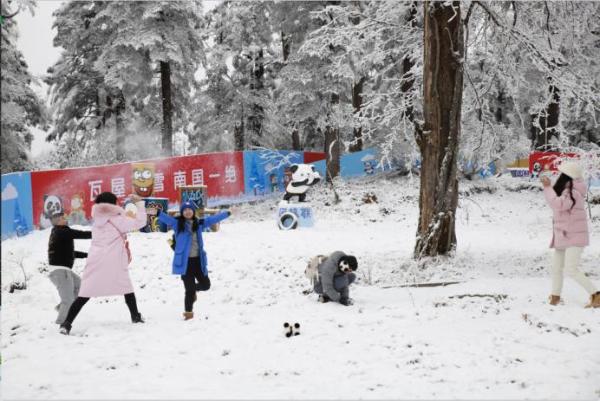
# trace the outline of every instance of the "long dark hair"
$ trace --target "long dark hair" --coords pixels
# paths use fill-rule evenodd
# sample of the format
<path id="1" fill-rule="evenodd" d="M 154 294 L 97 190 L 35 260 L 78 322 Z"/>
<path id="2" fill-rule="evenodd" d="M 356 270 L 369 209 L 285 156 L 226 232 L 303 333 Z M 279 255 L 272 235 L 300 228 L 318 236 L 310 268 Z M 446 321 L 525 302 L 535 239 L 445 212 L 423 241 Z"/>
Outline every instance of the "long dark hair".
<path id="1" fill-rule="evenodd" d="M 573 183 L 573 179 L 569 176 L 563 173 L 562 172 L 556 181 L 553 188 L 557 196 L 561 196 L 563 192 L 567 187 L 570 182 L 569 190 L 569 194 L 571 199 L 573 203 L 571 209 L 575 206 L 575 200 L 572 193 Z"/>
<path id="2" fill-rule="evenodd" d="M 177 217 L 177 232 L 184 232 L 186 228 L 186 218 L 181 215 Z M 203 219 L 198 219 L 195 215 L 192 219 L 192 232 L 196 232 L 201 224 L 203 223 Z"/>

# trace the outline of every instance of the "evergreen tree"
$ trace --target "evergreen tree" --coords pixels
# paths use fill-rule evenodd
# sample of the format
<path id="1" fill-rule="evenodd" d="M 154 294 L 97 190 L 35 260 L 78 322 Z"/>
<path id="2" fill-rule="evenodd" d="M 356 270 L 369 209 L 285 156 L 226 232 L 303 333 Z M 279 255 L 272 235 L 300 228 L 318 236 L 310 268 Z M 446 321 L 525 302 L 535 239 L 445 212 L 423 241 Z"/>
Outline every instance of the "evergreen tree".
<path id="1" fill-rule="evenodd" d="M 16 21 L 12 18 L 16 12 L 6 9 L 6 2 L 1 2 L 1 12 L 3 19 L 1 26 L 1 71 L 0 77 L 1 85 L 1 165 L 0 169 L 3 174 L 15 171 L 28 170 L 31 166 L 29 155 L 30 146 L 33 138 L 29 128 L 43 124 L 45 120 L 43 105 L 30 86 L 33 80 L 22 54 L 16 47 L 17 31 Z"/>

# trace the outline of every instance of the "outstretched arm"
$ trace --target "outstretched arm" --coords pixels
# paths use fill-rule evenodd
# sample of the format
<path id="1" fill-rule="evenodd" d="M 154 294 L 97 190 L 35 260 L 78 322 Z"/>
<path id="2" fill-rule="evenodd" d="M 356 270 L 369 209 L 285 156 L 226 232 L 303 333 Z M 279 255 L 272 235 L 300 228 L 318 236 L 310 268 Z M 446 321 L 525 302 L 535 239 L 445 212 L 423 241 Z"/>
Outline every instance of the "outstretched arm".
<path id="1" fill-rule="evenodd" d="M 75 251 L 74 253 L 74 257 L 77 258 L 87 258 L 88 254 L 85 252 Z"/>
<path id="2" fill-rule="evenodd" d="M 73 239 L 91 239 L 92 237 L 92 235 L 91 231 L 84 231 L 73 229 L 71 227 L 70 231 Z"/>
<path id="3" fill-rule="evenodd" d="M 175 227 L 177 223 L 176 219 L 165 212 L 160 210 L 157 210 L 158 215 L 158 221 L 171 227 Z"/>
<path id="4" fill-rule="evenodd" d="M 140 201 L 135 203 L 137 208 L 137 212 L 135 218 L 127 217 L 123 215 L 118 216 L 110 219 L 119 230 L 124 233 L 141 229 L 143 227 L 147 224 L 147 218 L 144 201 Z"/>
<path id="5" fill-rule="evenodd" d="M 209 227 L 220 222 L 221 221 L 229 217 L 230 217 L 231 213 L 230 211 L 225 211 L 217 214 L 213 216 L 209 216 L 205 218 L 204 219 L 204 223 L 203 227 Z"/>

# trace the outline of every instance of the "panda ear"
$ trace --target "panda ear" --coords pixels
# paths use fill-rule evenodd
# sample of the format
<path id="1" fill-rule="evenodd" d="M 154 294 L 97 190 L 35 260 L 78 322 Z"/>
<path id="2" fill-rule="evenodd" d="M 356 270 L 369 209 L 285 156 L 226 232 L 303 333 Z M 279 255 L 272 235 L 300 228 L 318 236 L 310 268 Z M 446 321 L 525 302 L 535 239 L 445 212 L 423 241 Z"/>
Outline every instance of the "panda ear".
<path id="1" fill-rule="evenodd" d="M 291 172 L 294 173 L 298 170 L 299 166 L 295 164 L 291 166 L 290 169 Z"/>
<path id="2" fill-rule="evenodd" d="M 314 165 L 311 165 L 311 168 L 314 173 L 316 171 Z"/>

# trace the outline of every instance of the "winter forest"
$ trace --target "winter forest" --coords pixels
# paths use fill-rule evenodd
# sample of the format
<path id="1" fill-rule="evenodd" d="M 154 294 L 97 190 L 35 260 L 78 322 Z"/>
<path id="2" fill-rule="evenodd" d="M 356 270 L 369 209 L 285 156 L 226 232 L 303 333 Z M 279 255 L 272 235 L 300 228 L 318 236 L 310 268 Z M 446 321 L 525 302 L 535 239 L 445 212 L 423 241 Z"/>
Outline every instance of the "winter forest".
<path id="1" fill-rule="evenodd" d="M 340 1 L 63 1 L 52 13 L 52 42 L 61 54 L 42 76 L 32 74 L 18 45 L 20 13 L 36 14 L 38 0 L 1 0 L 1 173 L 107 165 L 164 157 L 250 150 L 324 152 L 327 161 L 323 182 L 309 191 L 317 222 L 315 229 L 279 232 L 273 222 L 274 206 L 265 202 L 231 205 L 218 233 L 203 234 L 210 253 L 213 290 L 199 292 L 193 329 L 184 330 L 176 313 L 183 305 L 183 285 L 169 274 L 173 257 L 164 233 L 132 234 L 129 241 L 134 255 L 131 272 L 141 310 L 148 321 L 139 329 L 126 321 L 122 298 L 87 306 L 67 340 L 57 332 L 51 310 L 57 299 L 46 264 L 49 229 L 2 242 L 2 393 L 10 399 L 221 398 L 379 399 L 500 398 L 590 399 L 600 397 L 600 347 L 595 337 L 600 331 L 600 191 L 597 185 L 575 195 L 576 181 L 600 180 L 600 1 L 410 1 L 388 0 Z M 344 248 L 359 260 L 351 301 L 317 303 L 303 273 L 309 258 Z M 510 177 L 506 168 L 536 151 L 577 155 L 580 170 L 568 170 L 570 199 L 542 179 Z M 375 148 L 378 165 L 389 173 L 363 180 L 341 180 L 341 157 Z M 585 242 L 558 249 L 554 240 L 585 220 Z M 301 336 L 283 337 L 280 325 L 301 322 Z M 549 283 L 565 268 L 565 290 L 560 297 Z M 33 135 L 42 135 L 49 149 L 32 156 Z M 207 382 L 189 382 L 183 373 L 197 368 Z M 171 368 L 183 372 L 175 378 L 164 373 Z M 570 258 L 570 248 L 587 249 Z M 496 173 L 480 177 L 493 164 Z M 550 237 L 556 254 L 547 250 Z"/>

